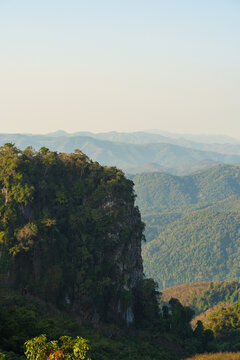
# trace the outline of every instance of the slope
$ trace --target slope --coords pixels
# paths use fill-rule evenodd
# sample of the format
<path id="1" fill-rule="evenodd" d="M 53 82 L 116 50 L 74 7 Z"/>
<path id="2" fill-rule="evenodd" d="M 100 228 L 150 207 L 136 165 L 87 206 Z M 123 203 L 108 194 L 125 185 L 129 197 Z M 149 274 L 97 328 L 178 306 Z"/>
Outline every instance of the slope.
<path id="1" fill-rule="evenodd" d="M 143 248 L 144 270 L 146 274 L 151 276 L 158 281 L 161 289 L 171 286 L 189 282 L 221 280 L 229 280 L 236 279 L 240 275 L 238 267 L 240 240 L 239 231 L 240 209 L 240 166 L 220 165 L 213 168 L 187 176 L 176 176 L 161 173 L 143 174 L 136 175 L 133 179 L 137 196 L 137 203 L 142 213 L 146 226 L 145 234 L 148 243 Z"/>
<path id="2" fill-rule="evenodd" d="M 240 249 L 240 212 L 219 212 L 209 209 L 194 212 L 188 215 L 184 215 L 181 219 L 165 226 L 160 233 L 157 239 L 153 240 L 145 245 L 143 249 L 144 268 L 146 276 L 151 276 L 158 281 L 161 289 L 167 287 L 188 282 L 222 280 L 229 280 L 238 278 L 240 275 L 239 267 Z"/>
<path id="3" fill-rule="evenodd" d="M 197 315 L 203 313 L 209 309 L 215 308 L 221 306 L 224 304 L 232 304 L 240 302 L 240 282 L 235 280 L 236 281 L 221 281 L 207 282 L 189 283 L 171 287 L 166 289 L 162 291 L 162 300 L 166 302 L 170 300 L 173 297 L 179 299 L 181 303 L 185 306 L 189 306 L 194 309 Z"/>

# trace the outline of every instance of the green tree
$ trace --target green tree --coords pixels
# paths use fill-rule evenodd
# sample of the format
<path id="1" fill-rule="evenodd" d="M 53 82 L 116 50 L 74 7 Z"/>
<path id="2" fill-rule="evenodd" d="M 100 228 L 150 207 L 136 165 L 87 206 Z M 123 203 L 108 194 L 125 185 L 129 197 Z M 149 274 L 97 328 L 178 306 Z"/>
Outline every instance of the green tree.
<path id="1" fill-rule="evenodd" d="M 183 306 L 179 301 L 178 299 L 172 298 L 169 302 L 171 314 L 170 320 L 171 328 L 175 333 L 181 334 L 181 337 L 186 338 L 190 336 L 192 336 L 192 329 L 190 323 L 193 317 L 195 312 L 191 308 Z"/>
<path id="2" fill-rule="evenodd" d="M 62 336 L 58 341 L 54 340 L 47 342 L 47 335 L 43 334 L 39 336 L 25 342 L 25 347 L 26 349 L 25 354 L 28 360 L 34 360 L 87 360 L 91 360 L 88 356 L 89 346 L 88 341 L 78 336 L 75 340 L 68 336 Z"/>

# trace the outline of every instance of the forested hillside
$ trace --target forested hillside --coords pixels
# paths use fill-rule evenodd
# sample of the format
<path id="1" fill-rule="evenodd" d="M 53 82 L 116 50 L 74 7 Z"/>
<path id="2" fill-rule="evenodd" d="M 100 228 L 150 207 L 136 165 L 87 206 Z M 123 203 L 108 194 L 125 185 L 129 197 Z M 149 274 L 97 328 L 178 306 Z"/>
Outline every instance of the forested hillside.
<path id="1" fill-rule="evenodd" d="M 233 195 L 240 196 L 240 166 L 223 165 L 219 165 L 207 170 L 199 172 L 186 176 L 176 176 L 164 173 L 138 174 L 133 179 L 138 197 L 137 201 L 142 210 L 149 209 L 168 209 L 166 210 L 180 209 L 181 211 L 193 206 L 208 206 L 228 198 Z"/>
<path id="2" fill-rule="evenodd" d="M 204 312 L 209 309 L 222 304 L 229 304 L 240 303 L 240 281 L 218 281 L 216 282 L 208 282 L 188 283 L 177 286 L 170 287 L 162 291 L 162 301 L 169 301 L 173 297 L 178 298 L 183 305 L 188 306 L 195 310 L 195 314 L 197 315 Z"/>
<path id="3" fill-rule="evenodd" d="M 238 264 L 240 243 L 240 166 L 220 165 L 210 169 L 187 176 L 180 177 L 162 173 L 142 174 L 136 175 L 133 179 L 135 186 L 135 190 L 138 196 L 137 201 L 146 224 L 146 233 L 147 243 L 143 249 L 144 269 L 147 276 L 151 276 L 158 281 L 160 289 L 189 282 L 203 281 L 230 280 L 240 277 Z"/>
<path id="4" fill-rule="evenodd" d="M 240 274 L 239 270 L 240 244 L 240 212 L 220 212 L 208 210 L 200 210 L 184 216 L 180 219 L 163 227 L 157 239 L 151 241 L 143 247 L 143 255 L 145 267 L 145 274 L 152 277 L 157 280 L 161 288 L 167 287 L 188 282 L 203 281 L 229 280 L 239 278 Z"/>

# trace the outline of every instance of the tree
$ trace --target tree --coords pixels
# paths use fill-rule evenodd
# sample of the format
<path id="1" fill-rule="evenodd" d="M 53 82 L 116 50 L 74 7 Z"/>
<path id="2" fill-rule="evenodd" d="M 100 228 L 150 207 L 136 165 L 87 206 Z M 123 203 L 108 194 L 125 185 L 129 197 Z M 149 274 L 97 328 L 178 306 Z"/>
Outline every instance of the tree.
<path id="1" fill-rule="evenodd" d="M 183 306 L 179 301 L 178 299 L 172 298 L 169 302 L 171 313 L 170 321 L 172 330 L 177 333 L 181 335 L 184 339 L 192 335 L 192 329 L 190 323 L 193 317 L 195 312 L 191 308 Z"/>
<path id="2" fill-rule="evenodd" d="M 25 342 L 25 347 L 26 349 L 25 354 L 28 360 L 91 360 L 88 356 L 89 346 L 88 341 L 79 336 L 74 339 L 68 336 L 62 336 L 58 341 L 54 340 L 47 342 L 47 335 L 43 334 L 39 336 Z"/>

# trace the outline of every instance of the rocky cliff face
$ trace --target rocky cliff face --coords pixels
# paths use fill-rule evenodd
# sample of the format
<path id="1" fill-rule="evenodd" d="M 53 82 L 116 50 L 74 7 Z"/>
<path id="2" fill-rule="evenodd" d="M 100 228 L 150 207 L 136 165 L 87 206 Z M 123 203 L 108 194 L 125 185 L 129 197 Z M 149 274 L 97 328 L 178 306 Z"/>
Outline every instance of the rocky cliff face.
<path id="1" fill-rule="evenodd" d="M 115 299 L 114 309 L 113 314 L 117 314 L 121 316 L 128 325 L 134 321 L 133 306 L 132 308 L 133 301 L 132 290 L 134 290 L 142 279 L 143 277 L 143 269 L 141 253 L 142 230 L 143 230 L 142 226 L 139 227 L 140 215 L 138 209 L 125 201 L 123 205 L 125 209 L 121 221 L 116 222 L 108 234 L 109 238 L 116 242 L 118 245 L 113 253 L 109 255 L 111 257 L 111 261 L 117 266 L 118 276 L 119 276 L 118 281 L 114 281 L 114 286 L 119 289 L 120 296 Z M 104 207 L 108 214 L 115 211 L 114 210 L 117 206 L 118 201 L 116 198 L 115 201 L 109 202 L 106 208 L 106 204 Z M 128 234 L 123 242 L 121 233 L 125 231 Z"/>
<path id="2" fill-rule="evenodd" d="M 44 148 L 36 153 L 31 148 L 21 152 L 9 143 L 0 150 L 0 184 L 1 188 L 0 205 L 1 210 L 0 227 L 1 246 L 0 269 L 8 275 L 9 284 L 19 291 L 33 295 L 75 312 L 81 319 L 95 322 L 104 321 L 129 324 L 134 321 L 134 291 L 143 277 L 141 246 L 143 227 L 139 211 L 134 204 L 133 183 L 124 177 L 123 173 L 115 168 L 102 167 L 97 163 L 92 162 L 78 150 L 73 154 L 57 154 Z"/>

